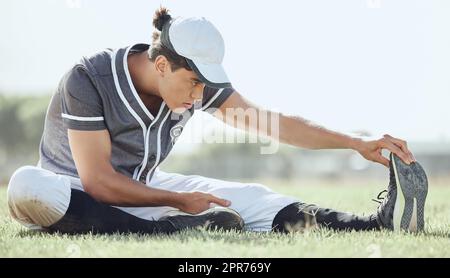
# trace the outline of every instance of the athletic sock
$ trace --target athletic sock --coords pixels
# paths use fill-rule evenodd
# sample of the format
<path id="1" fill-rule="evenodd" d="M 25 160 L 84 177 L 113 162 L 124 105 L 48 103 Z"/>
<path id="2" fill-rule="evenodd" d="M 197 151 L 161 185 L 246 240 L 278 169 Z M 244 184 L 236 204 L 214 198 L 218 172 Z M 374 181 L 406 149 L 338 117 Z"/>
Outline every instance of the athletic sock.
<path id="1" fill-rule="evenodd" d="M 65 215 L 56 223 L 48 227 L 49 231 L 73 234 L 90 232 L 95 233 L 104 233 L 108 234 L 115 233 L 137 233 L 150 234 L 161 233 L 168 234 L 176 231 L 174 227 L 169 221 L 156 221 L 146 220 L 127 213 L 119 209 L 99 202 L 83 191 L 72 189 L 70 203 Z"/>
<path id="2" fill-rule="evenodd" d="M 379 230 L 380 228 L 375 215 L 365 216 L 358 216 L 350 213 L 340 212 L 327 208 L 321 208 L 315 205 L 297 202 L 287 206 L 278 212 L 274 219 L 272 226 L 274 231 L 288 233 L 286 232 L 294 231 L 315 225 L 328 228 L 335 230 L 354 230 L 358 231 L 371 230 Z"/>

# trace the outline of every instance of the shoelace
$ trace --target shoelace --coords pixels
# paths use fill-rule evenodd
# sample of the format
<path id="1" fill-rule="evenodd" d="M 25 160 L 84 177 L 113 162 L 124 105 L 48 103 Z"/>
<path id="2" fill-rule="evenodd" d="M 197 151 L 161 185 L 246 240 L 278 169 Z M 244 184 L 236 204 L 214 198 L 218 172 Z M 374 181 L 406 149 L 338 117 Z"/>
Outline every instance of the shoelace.
<path id="1" fill-rule="evenodd" d="M 371 200 L 380 204 L 382 204 L 382 202 L 385 198 L 387 196 L 380 196 L 384 193 L 387 193 L 388 191 L 386 190 L 384 190 L 378 193 L 380 194 L 377 195 L 377 199 L 373 199 Z"/>

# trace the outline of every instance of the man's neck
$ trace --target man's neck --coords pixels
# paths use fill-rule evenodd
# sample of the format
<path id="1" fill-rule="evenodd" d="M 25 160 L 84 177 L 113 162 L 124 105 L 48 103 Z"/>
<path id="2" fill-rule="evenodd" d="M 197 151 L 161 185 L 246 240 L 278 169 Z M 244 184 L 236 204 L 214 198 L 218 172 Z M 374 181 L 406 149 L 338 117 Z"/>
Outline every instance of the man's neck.
<path id="1" fill-rule="evenodd" d="M 156 84 L 158 83 L 155 77 L 156 71 L 154 73 L 151 69 L 153 68 L 148 66 L 148 63 L 153 63 L 148 59 L 148 55 L 145 51 L 140 53 L 132 54 L 128 56 L 128 65 L 131 77 L 133 84 L 137 91 L 139 95 L 152 95 L 158 97 L 160 97 Z"/>
<path id="2" fill-rule="evenodd" d="M 136 89 L 139 96 L 149 111 L 154 115 L 157 113 L 162 102 L 162 99 L 159 95 L 156 84 L 155 72 L 151 72 L 151 67 L 149 67 L 147 63 L 151 63 L 146 52 L 139 53 L 128 55 L 128 65 L 131 77 L 133 84 Z"/>

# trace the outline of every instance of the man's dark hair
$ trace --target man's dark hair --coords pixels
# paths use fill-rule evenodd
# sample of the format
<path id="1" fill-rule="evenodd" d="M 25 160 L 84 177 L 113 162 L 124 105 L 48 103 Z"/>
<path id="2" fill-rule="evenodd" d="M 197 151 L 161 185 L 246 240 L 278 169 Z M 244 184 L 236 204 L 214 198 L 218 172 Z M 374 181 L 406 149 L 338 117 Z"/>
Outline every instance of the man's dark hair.
<path id="1" fill-rule="evenodd" d="M 174 71 L 181 68 L 185 68 L 187 70 L 192 71 L 187 62 L 185 58 L 170 50 L 161 44 L 160 37 L 164 24 L 172 19 L 168 9 L 164 7 L 160 7 L 155 13 L 153 19 L 153 26 L 157 29 L 153 32 L 152 39 L 152 43 L 150 49 L 148 50 L 149 58 L 153 63 L 159 55 L 164 55 L 169 62 L 171 66 L 172 71 Z"/>

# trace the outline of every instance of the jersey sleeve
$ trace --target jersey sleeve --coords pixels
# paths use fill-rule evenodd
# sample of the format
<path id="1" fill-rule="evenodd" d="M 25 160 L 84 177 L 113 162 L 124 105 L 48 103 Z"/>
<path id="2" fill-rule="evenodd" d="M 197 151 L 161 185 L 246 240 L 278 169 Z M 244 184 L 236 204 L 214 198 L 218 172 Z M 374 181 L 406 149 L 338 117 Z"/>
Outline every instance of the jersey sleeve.
<path id="1" fill-rule="evenodd" d="M 62 111 L 61 115 L 64 124 L 68 129 L 83 130 L 99 130 L 106 129 L 104 118 L 102 100 L 97 89 L 94 85 L 93 81 L 83 66 L 78 65 L 71 69 L 63 78 L 60 88 Z"/>
<path id="2" fill-rule="evenodd" d="M 205 86 L 203 93 L 203 96 L 201 110 L 206 111 L 212 114 L 218 108 L 223 104 L 226 100 L 235 90 L 232 88 L 223 88 L 221 89 L 213 88 Z"/>

